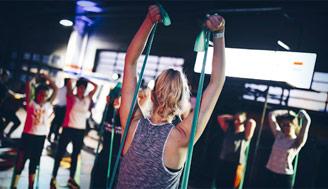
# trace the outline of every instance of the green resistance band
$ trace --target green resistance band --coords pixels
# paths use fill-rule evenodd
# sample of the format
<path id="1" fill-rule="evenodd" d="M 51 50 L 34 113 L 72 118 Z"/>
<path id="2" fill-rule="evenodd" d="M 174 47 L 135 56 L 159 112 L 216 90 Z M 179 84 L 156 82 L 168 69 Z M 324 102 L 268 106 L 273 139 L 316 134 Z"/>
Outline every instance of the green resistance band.
<path id="1" fill-rule="evenodd" d="M 126 140 L 127 133 L 129 129 L 129 127 L 131 123 L 132 114 L 136 104 L 137 96 L 141 83 L 145 67 L 152 45 L 158 23 L 156 23 L 152 30 L 150 37 L 150 39 L 147 45 L 145 57 L 139 76 L 139 80 L 138 80 L 136 89 L 135 89 L 133 98 L 132 102 L 128 116 L 125 129 L 122 137 L 121 142 L 114 166 L 113 171 L 112 178 L 111 176 L 109 187 L 110 189 L 113 188 L 114 180 L 115 182 L 115 177 L 118 167 L 125 140 Z M 162 6 L 160 6 L 161 14 L 162 15 L 166 17 L 162 17 L 162 22 L 166 24 L 170 24 L 170 19 L 167 13 Z"/>
<path id="2" fill-rule="evenodd" d="M 247 143 L 246 154 L 245 164 L 244 168 L 242 178 L 240 183 L 238 189 L 242 189 L 243 187 L 244 182 L 245 178 L 245 175 L 247 167 L 247 162 L 249 157 L 249 153 L 250 145 L 251 141 L 249 141 L 248 145 Z"/>
<path id="3" fill-rule="evenodd" d="M 110 173 L 111 165 L 113 150 L 114 137 L 115 131 L 115 124 L 116 126 L 115 118 L 117 114 L 117 110 L 115 109 L 114 108 L 113 115 L 112 127 L 111 136 L 111 141 L 109 153 L 108 162 L 107 176 L 106 183 L 106 188 L 110 187 L 109 186 L 109 182 L 108 182 L 110 178 L 111 174 Z"/>
<path id="4" fill-rule="evenodd" d="M 296 178 L 297 169 L 298 163 L 298 159 L 299 155 L 296 155 L 293 166 L 294 166 L 294 173 L 292 177 L 292 187 L 293 189 L 295 184 Z M 301 119 L 300 117 L 300 125 L 302 128 L 303 121 L 302 117 Z"/>
<path id="5" fill-rule="evenodd" d="M 181 187 L 183 189 L 187 189 L 188 185 L 189 176 L 192 157 L 193 151 L 193 145 L 198 119 L 199 112 L 203 86 L 205 74 L 205 68 L 210 36 L 211 32 L 207 30 L 203 29 L 197 37 L 195 42 L 194 51 L 198 52 L 203 51 L 205 51 L 203 61 L 200 79 L 199 80 L 198 90 L 197 93 L 196 102 L 193 120 L 192 123 L 191 135 L 190 136 L 187 155 L 187 159 L 185 165 L 183 175 Z"/>
<path id="6" fill-rule="evenodd" d="M 99 138 L 97 146 L 96 151 L 95 157 L 94 164 L 98 161 L 99 155 L 99 151 L 101 140 L 103 137 L 104 129 L 104 125 L 106 117 L 108 110 L 108 105 L 106 104 L 102 119 L 100 124 L 100 128 L 99 137 L 101 138 Z M 94 183 L 95 169 L 93 169 L 91 175 L 92 173 L 92 177 L 90 185 L 92 189 L 94 185 Z"/>

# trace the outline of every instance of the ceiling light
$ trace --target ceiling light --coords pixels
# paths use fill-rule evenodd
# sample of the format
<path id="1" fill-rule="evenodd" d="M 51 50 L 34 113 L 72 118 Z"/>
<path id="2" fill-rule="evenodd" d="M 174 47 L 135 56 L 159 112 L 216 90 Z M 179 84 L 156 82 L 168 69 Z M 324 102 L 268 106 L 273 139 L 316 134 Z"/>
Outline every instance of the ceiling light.
<path id="1" fill-rule="evenodd" d="M 74 25 L 73 24 L 73 22 L 69 20 L 65 19 L 62 19 L 62 21 L 61 19 L 59 23 L 64 26 L 67 27 Z"/>
<path id="2" fill-rule="evenodd" d="M 277 44 L 286 50 L 288 50 L 289 52 L 290 48 L 287 44 L 286 44 L 283 42 L 279 40 L 278 39 Z"/>
<path id="3" fill-rule="evenodd" d="M 81 1 L 77 1 L 77 5 L 81 6 L 82 7 L 92 7 L 96 5 L 96 3 L 91 1 L 83 0 Z"/>
<path id="4" fill-rule="evenodd" d="M 100 7 L 95 6 L 91 6 L 89 7 L 83 7 L 84 10 L 89 12 L 93 12 L 97 13 L 102 12 L 103 8 L 102 10 Z"/>

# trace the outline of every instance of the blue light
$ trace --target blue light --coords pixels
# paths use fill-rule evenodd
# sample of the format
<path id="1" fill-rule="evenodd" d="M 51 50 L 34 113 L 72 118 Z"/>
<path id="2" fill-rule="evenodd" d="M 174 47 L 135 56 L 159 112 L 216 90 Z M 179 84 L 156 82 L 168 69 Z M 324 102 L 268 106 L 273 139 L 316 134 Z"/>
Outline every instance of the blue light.
<path id="1" fill-rule="evenodd" d="M 82 0 L 81 1 L 77 1 L 77 5 L 78 5 L 82 7 L 92 7 L 96 6 L 96 3 L 92 2 L 93 1 Z"/>
<path id="2" fill-rule="evenodd" d="M 102 10 L 101 8 L 96 6 L 91 6 L 93 7 L 83 7 L 84 10 L 89 12 L 93 12 L 97 13 L 102 12 L 103 8 Z"/>

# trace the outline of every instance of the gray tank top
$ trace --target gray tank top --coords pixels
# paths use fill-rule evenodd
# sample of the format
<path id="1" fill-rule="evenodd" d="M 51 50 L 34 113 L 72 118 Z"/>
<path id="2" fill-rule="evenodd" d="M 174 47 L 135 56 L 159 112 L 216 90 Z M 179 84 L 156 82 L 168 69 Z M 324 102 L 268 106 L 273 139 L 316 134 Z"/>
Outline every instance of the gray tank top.
<path id="1" fill-rule="evenodd" d="M 119 172 L 118 181 L 116 188 L 119 189 L 165 189 L 178 188 L 182 170 L 174 172 L 171 171 L 166 168 L 163 160 L 164 146 L 170 132 L 174 125 L 170 123 L 161 124 L 161 125 L 152 124 L 148 119 L 142 118 L 138 123 L 135 135 L 131 144 L 127 152 L 122 159 Z"/>

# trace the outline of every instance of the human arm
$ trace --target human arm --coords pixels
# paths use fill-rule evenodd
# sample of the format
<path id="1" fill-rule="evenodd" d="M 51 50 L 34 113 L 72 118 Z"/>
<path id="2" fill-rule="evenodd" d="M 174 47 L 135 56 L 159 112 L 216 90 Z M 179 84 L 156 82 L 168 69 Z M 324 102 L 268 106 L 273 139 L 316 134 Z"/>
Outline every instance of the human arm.
<path id="1" fill-rule="evenodd" d="M 194 145 L 200 137 L 203 132 L 210 117 L 213 111 L 224 84 L 225 78 L 225 47 L 224 36 L 213 39 L 214 49 L 212 63 L 212 72 L 211 77 L 209 83 L 204 92 L 202 96 L 197 125 L 194 141 Z M 177 125 L 177 129 L 183 139 L 179 140 L 181 141 L 180 146 L 187 147 L 188 145 L 191 133 L 191 127 L 194 114 L 194 110 L 181 123 Z M 211 15 L 206 22 L 206 26 L 210 31 L 215 32 L 223 32 L 225 23 L 223 17 L 216 15 Z"/>
<path id="2" fill-rule="evenodd" d="M 280 131 L 281 133 L 281 129 L 278 123 L 276 118 L 283 115 L 288 114 L 288 110 L 277 110 L 270 112 L 268 116 L 269 116 L 269 125 L 272 132 L 275 137 Z"/>
<path id="3" fill-rule="evenodd" d="M 25 97 L 26 105 L 29 105 L 31 99 L 32 93 L 31 91 L 32 87 L 31 85 L 34 80 L 34 78 L 30 80 L 28 78 L 26 79 L 25 88 Z"/>
<path id="4" fill-rule="evenodd" d="M 299 117 L 302 123 L 300 132 L 297 136 L 296 141 L 296 148 L 298 149 L 302 148 L 305 144 L 307 140 L 308 136 L 308 132 L 310 127 L 311 121 L 311 119 L 307 112 L 304 110 L 300 110 L 298 114 Z"/>
<path id="5" fill-rule="evenodd" d="M 67 88 L 66 92 L 66 96 L 68 96 L 66 97 L 73 96 L 72 80 L 73 79 L 68 79 L 67 81 L 66 90 Z"/>
<path id="6" fill-rule="evenodd" d="M 58 91 L 58 88 L 55 83 L 49 76 L 44 74 L 44 75 L 41 76 L 46 79 L 47 82 L 48 80 L 50 88 L 54 91 L 52 93 L 48 100 L 50 103 L 54 103 L 52 102 L 54 101 Z"/>
<path id="7" fill-rule="evenodd" d="M 132 40 L 127 50 L 125 60 L 123 80 L 122 88 L 121 92 L 122 96 L 121 102 L 120 115 L 122 129 L 122 133 L 124 131 L 130 108 L 131 107 L 134 94 L 130 91 L 135 91 L 136 87 L 137 79 L 137 61 L 144 49 L 148 39 L 153 27 L 156 22 L 160 21 L 161 17 L 160 16 L 160 12 L 158 7 L 153 5 L 149 7 L 148 13 L 142 24 Z"/>
<path id="8" fill-rule="evenodd" d="M 96 92 L 98 87 L 98 85 L 92 81 L 90 80 L 88 80 L 88 84 L 89 82 L 93 87 L 93 88 L 89 93 L 88 95 L 91 100 L 92 98 Z"/>
<path id="9" fill-rule="evenodd" d="M 245 129 L 245 138 L 248 142 L 249 141 L 252 139 L 256 126 L 256 121 L 254 119 L 250 119 L 246 122 Z"/>
<path id="10" fill-rule="evenodd" d="M 223 114 L 225 115 L 221 115 L 217 116 L 217 121 L 224 132 L 228 132 L 227 131 L 229 127 L 229 123 L 228 122 L 232 120 L 233 120 L 233 116 L 229 114 Z"/>

